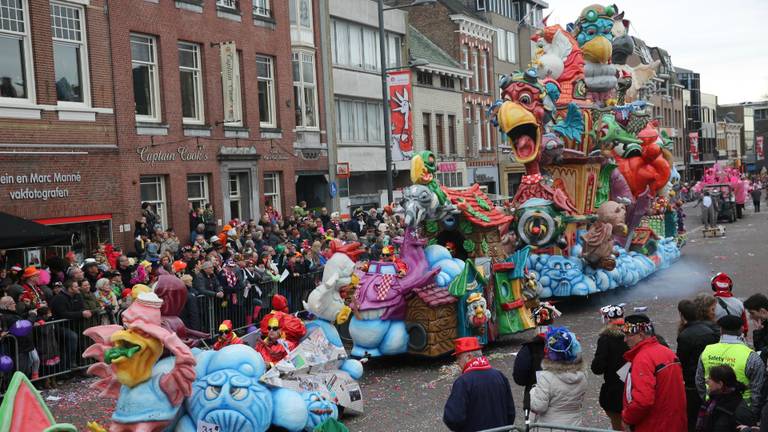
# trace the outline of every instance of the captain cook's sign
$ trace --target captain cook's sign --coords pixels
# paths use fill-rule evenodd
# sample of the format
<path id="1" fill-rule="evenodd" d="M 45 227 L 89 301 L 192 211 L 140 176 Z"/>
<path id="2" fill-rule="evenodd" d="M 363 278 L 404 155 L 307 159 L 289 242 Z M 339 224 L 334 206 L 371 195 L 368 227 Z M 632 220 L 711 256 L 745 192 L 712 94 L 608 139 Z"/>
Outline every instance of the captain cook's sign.
<path id="1" fill-rule="evenodd" d="M 143 146 L 136 149 L 141 161 L 151 165 L 158 162 L 191 161 L 207 161 L 209 157 L 208 153 L 204 152 L 201 147 L 191 149 L 186 146 L 180 146 L 174 151 L 169 151 L 157 150 L 152 146 Z"/>

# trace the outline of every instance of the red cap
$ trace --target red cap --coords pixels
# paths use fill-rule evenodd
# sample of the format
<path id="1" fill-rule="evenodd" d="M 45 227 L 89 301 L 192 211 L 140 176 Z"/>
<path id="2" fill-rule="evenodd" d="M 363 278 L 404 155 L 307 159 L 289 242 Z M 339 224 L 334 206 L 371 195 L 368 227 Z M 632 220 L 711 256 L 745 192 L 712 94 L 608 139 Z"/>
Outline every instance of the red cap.
<path id="1" fill-rule="evenodd" d="M 187 268 L 187 263 L 183 261 L 179 260 L 173 262 L 172 266 L 173 272 L 178 273 Z"/>
<path id="2" fill-rule="evenodd" d="M 729 275 L 725 273 L 721 272 L 715 275 L 711 280 L 711 286 L 712 290 L 716 292 L 721 291 L 731 291 L 733 287 L 733 282 Z"/>
<path id="3" fill-rule="evenodd" d="M 482 348 L 477 337 L 463 337 L 454 340 L 455 350 L 452 356 L 456 356 L 462 353 L 474 351 L 481 350 Z"/>
<path id="4" fill-rule="evenodd" d="M 287 298 L 279 294 L 275 294 L 272 298 L 272 309 L 280 312 L 289 313 Z"/>

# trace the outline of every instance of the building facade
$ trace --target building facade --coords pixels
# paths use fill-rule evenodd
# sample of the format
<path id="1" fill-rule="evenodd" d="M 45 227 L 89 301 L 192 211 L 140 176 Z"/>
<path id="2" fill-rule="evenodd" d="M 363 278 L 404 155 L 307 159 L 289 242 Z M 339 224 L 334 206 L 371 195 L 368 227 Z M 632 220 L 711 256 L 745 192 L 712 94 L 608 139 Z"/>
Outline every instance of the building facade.
<path id="1" fill-rule="evenodd" d="M 412 8 L 408 17 L 410 24 L 460 64 L 462 69 L 469 72 L 471 76 L 462 80 L 465 155 L 468 173 L 467 184 L 479 183 L 488 193 L 497 194 L 499 190 L 498 159 L 497 152 L 499 136 L 488 120 L 486 111 L 494 99 L 496 83 L 493 70 L 494 40 L 496 33 L 496 28 L 486 22 L 459 0 L 438 0 L 434 6 L 425 8 Z"/>
<path id="2" fill-rule="evenodd" d="M 437 179 L 444 185 L 450 187 L 464 187 L 468 186 L 466 162 L 461 156 L 465 154 L 463 110 L 463 100 L 461 86 L 463 80 L 470 77 L 469 73 L 464 69 L 446 53 L 412 26 L 409 30 L 409 51 L 414 60 L 421 63 L 412 70 L 414 126 L 414 151 L 428 150 L 433 152 L 438 160 Z"/>
<path id="3" fill-rule="evenodd" d="M 5 197 L 0 206 L 1 211 L 61 228 L 75 233 L 75 248 L 77 252 L 90 253 L 98 242 L 111 241 L 123 230 L 123 223 L 128 217 L 121 204 L 121 185 L 113 176 L 119 166 L 118 143 L 114 117 L 113 70 L 105 2 L 100 0 L 43 1 L 15 0 L 1 3 L 0 12 L 0 127 L 0 190 Z"/>
<path id="4" fill-rule="evenodd" d="M 745 172 L 756 172 L 766 166 L 763 143 L 768 132 L 768 101 L 747 102 L 719 105 L 717 109 L 718 119 L 742 124 L 740 144 L 740 162 Z"/>
<path id="5" fill-rule="evenodd" d="M 320 129 L 321 123 L 307 118 L 314 109 L 311 98 L 303 93 L 299 105 L 295 99 L 294 65 L 300 65 L 304 75 L 299 74 L 299 88 L 318 92 L 309 84 L 313 60 L 292 45 L 312 47 L 312 29 L 303 26 L 313 13 L 312 2 L 297 0 L 288 2 L 245 0 L 220 0 L 205 2 L 198 0 L 113 2 L 109 8 L 113 63 L 115 68 L 116 121 L 119 135 L 121 191 L 130 218 L 123 222 L 127 226 L 140 214 L 139 204 L 147 202 L 155 206 L 163 227 L 172 227 L 181 234 L 189 232 L 188 208 L 212 204 L 219 227 L 234 218 L 246 220 L 257 217 L 266 202 L 284 212 L 296 202 L 297 166 L 316 164 L 321 171 L 323 162 L 302 156 L 311 139 L 297 138 L 297 119 L 302 118 L 306 130 Z M 301 26 L 300 34 L 292 38 L 292 27 Z M 298 105 L 303 107 L 300 116 L 294 108 Z M 298 53 L 299 61 L 294 63 L 294 52 Z"/>

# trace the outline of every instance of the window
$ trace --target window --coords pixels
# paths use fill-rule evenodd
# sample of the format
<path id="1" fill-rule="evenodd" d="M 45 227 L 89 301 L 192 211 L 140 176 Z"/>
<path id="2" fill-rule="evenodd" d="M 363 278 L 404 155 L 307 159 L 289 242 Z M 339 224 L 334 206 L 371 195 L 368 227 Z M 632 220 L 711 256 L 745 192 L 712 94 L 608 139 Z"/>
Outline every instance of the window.
<path id="1" fill-rule="evenodd" d="M 489 122 L 487 118 L 484 118 L 483 122 L 485 126 L 485 138 L 486 150 L 491 152 L 492 148 L 492 137 L 490 125 L 490 120 Z"/>
<path id="2" fill-rule="evenodd" d="M 486 0 L 477 0 L 476 2 L 477 10 L 480 11 L 484 11 L 486 8 Z"/>
<path id="3" fill-rule="evenodd" d="M 384 134 L 382 112 L 383 106 L 381 102 L 372 102 L 360 100 L 356 100 L 336 99 L 336 113 L 337 129 L 339 132 L 339 140 L 344 143 L 369 144 L 375 144 L 380 145 L 384 143 L 383 136 Z"/>
<path id="4" fill-rule="evenodd" d="M 417 71 L 417 84 L 432 86 L 433 84 L 433 76 L 431 72 L 421 71 Z"/>
<path id="5" fill-rule="evenodd" d="M 260 127 L 276 127 L 275 87 L 274 82 L 274 61 L 272 57 L 262 56 L 256 56 L 258 89 L 259 115 Z"/>
<path id="6" fill-rule="evenodd" d="M 332 25 L 332 57 L 334 65 L 356 68 L 371 71 L 378 71 L 380 67 L 379 38 L 378 29 L 334 19 Z M 389 33 L 386 38 L 387 67 L 395 67 L 401 65 L 401 51 L 402 39 L 400 35 Z"/>
<path id="7" fill-rule="evenodd" d="M 387 63 L 387 68 L 392 68 L 401 66 L 401 56 L 402 40 L 401 36 L 394 34 L 388 33 L 386 43 L 387 51 L 386 55 Z"/>
<path id="8" fill-rule="evenodd" d="M 478 54 L 477 50 L 472 50 L 472 63 L 473 71 L 472 69 L 473 77 L 472 75 L 473 87 L 474 91 L 479 91 L 480 87 L 479 86 L 479 82 L 478 59 Z"/>
<path id="9" fill-rule="evenodd" d="M 497 29 L 496 42 L 496 46 L 497 50 L 496 55 L 498 59 L 503 61 L 507 59 L 506 36 L 506 31 L 502 29 Z"/>
<path id="10" fill-rule="evenodd" d="M 451 90 L 455 89 L 455 81 L 453 77 L 446 76 L 441 74 L 440 79 L 440 85 L 442 88 L 451 89 Z"/>
<path id="11" fill-rule="evenodd" d="M 152 204 L 155 208 L 158 219 L 162 227 L 167 227 L 166 199 L 165 186 L 165 180 L 163 176 L 140 176 L 140 193 L 141 203 L 146 202 Z"/>
<path id="12" fill-rule="evenodd" d="M 296 126 L 300 127 L 317 128 L 317 106 L 315 74 L 314 53 L 305 51 L 295 51 L 293 54 L 293 75 L 294 97 L 296 120 Z"/>
<path id="13" fill-rule="evenodd" d="M 82 7 L 52 2 L 50 7 L 53 43 L 54 64 L 57 96 L 57 100 L 61 102 L 71 102 L 88 104 L 89 98 L 88 73 L 88 58 L 86 48 L 85 26 L 83 20 L 83 11 Z"/>
<path id="14" fill-rule="evenodd" d="M 422 121 L 423 133 L 425 149 L 435 152 L 436 149 L 434 149 L 432 144 L 431 127 L 431 113 L 424 112 L 422 115 Z"/>
<path id="15" fill-rule="evenodd" d="M 263 191 L 265 204 L 268 200 L 273 208 L 282 214 L 281 207 L 280 182 L 280 174 L 276 172 L 268 172 L 264 174 L 264 178 Z"/>
<path id="16" fill-rule="evenodd" d="M 473 134 L 475 129 L 472 126 L 472 113 L 473 113 L 471 105 L 467 104 L 465 107 L 465 115 L 464 113 L 465 121 L 464 134 L 465 152 L 466 156 L 473 156 L 474 138 Z"/>
<path id="17" fill-rule="evenodd" d="M 466 46 L 462 46 L 462 62 L 463 68 L 467 71 L 469 71 L 468 53 L 468 49 Z M 470 78 L 466 77 L 464 79 L 464 88 L 465 90 L 469 90 L 470 86 L 469 79 Z"/>
<path id="18" fill-rule="evenodd" d="M 456 117 L 453 115 L 448 115 L 447 119 L 448 121 L 448 143 L 449 147 L 447 152 L 452 155 L 457 155 L 456 132 L 455 128 L 456 126 Z"/>
<path id="19" fill-rule="evenodd" d="M 488 71 L 487 56 L 485 51 L 480 52 L 481 60 L 481 70 L 482 88 L 484 93 L 487 93 L 489 88 L 488 83 Z"/>
<path id="20" fill-rule="evenodd" d="M 204 174 L 187 175 L 187 198 L 190 203 L 192 203 L 193 208 L 204 208 L 204 205 L 210 202 L 209 198 L 208 181 L 208 176 Z"/>
<path id="21" fill-rule="evenodd" d="M 482 128 L 481 113 L 481 109 L 480 105 L 475 105 L 474 110 L 474 121 L 473 144 L 473 153 L 477 155 L 477 151 L 482 148 Z"/>
<path id="22" fill-rule="evenodd" d="M 289 8 L 290 22 L 292 26 L 297 26 L 307 29 L 312 29 L 312 15 L 311 0 L 289 0 Z"/>
<path id="23" fill-rule="evenodd" d="M 436 175 L 437 180 L 443 185 L 447 187 L 451 187 L 458 188 L 464 187 L 463 180 L 463 173 L 457 171 L 455 172 L 437 172 Z"/>
<path id="24" fill-rule="evenodd" d="M 435 148 L 435 153 L 445 154 L 448 150 L 444 148 L 444 143 L 443 114 L 435 114 L 436 141 Z"/>
<path id="25" fill-rule="evenodd" d="M 26 0 L 0 0 L 0 60 L 0 98 L 32 99 L 33 95 L 31 90 L 32 64 L 31 57 L 32 53 L 26 6 Z"/>
<path id="26" fill-rule="evenodd" d="M 507 52 L 506 56 L 506 60 L 511 63 L 516 63 L 516 48 L 517 44 L 516 37 L 516 33 L 512 32 L 507 32 L 506 35 L 507 40 L 505 45 L 506 45 Z"/>
<path id="27" fill-rule="evenodd" d="M 243 209 L 243 200 L 244 196 L 241 189 L 241 175 L 238 173 L 230 173 L 228 182 L 229 186 L 230 217 L 234 219 L 238 219 L 241 217 L 241 213 Z"/>
<path id="28" fill-rule="evenodd" d="M 216 2 L 217 6 L 228 9 L 235 10 L 237 9 L 237 0 L 217 0 Z"/>
<path id="29" fill-rule="evenodd" d="M 131 38 L 132 68 L 134 96 L 135 100 L 135 111 L 137 121 L 143 121 L 160 122 L 159 84 L 156 51 L 156 38 L 149 36 L 133 34 Z"/>
<path id="30" fill-rule="evenodd" d="M 198 44 L 183 42 L 179 42 L 178 46 L 181 92 L 182 114 L 184 123 L 195 123 L 202 124 L 204 120 L 202 72 L 200 51 L 200 47 Z"/>
<path id="31" fill-rule="evenodd" d="M 257 16 L 268 17 L 272 17 L 272 12 L 270 6 L 270 0 L 253 0 L 253 14 Z"/>

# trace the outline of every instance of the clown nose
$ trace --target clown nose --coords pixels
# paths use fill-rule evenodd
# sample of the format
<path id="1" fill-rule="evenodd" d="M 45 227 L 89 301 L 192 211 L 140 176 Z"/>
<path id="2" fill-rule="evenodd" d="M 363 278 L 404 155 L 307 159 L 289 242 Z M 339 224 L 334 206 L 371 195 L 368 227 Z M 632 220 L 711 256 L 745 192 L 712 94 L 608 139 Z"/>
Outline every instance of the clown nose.
<path id="1" fill-rule="evenodd" d="M 541 228 L 537 226 L 535 226 L 531 228 L 532 233 L 535 234 L 539 234 L 541 232 Z"/>

